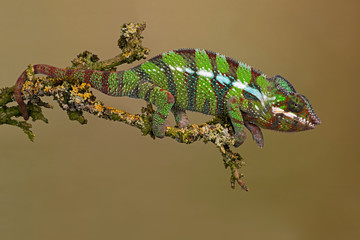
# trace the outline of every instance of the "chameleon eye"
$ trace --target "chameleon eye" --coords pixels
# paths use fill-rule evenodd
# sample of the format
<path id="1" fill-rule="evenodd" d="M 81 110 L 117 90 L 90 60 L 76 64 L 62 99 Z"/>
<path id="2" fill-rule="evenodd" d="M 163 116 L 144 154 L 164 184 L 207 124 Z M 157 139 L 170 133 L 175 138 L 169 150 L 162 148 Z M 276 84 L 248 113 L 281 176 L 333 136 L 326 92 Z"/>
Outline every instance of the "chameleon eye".
<path id="1" fill-rule="evenodd" d="M 305 105 L 301 97 L 297 96 L 291 96 L 290 94 L 287 106 L 289 111 L 296 113 L 298 113 L 302 111 Z"/>

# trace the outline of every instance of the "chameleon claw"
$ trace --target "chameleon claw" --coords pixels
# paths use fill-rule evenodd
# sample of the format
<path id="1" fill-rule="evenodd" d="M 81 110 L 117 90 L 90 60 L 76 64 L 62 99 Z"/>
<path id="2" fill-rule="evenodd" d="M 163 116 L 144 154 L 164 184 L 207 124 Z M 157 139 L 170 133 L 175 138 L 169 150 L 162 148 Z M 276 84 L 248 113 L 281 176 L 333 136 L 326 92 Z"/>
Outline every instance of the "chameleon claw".
<path id="1" fill-rule="evenodd" d="M 243 144 L 246 138 L 246 133 L 244 130 L 240 132 L 236 132 L 235 135 L 235 142 L 233 146 L 237 148 L 238 147 Z"/>
<path id="2" fill-rule="evenodd" d="M 236 148 L 240 146 L 240 144 L 241 146 L 243 142 L 235 141 L 234 145 L 232 145 Z"/>
<path id="3" fill-rule="evenodd" d="M 153 125 L 152 129 L 155 136 L 159 138 L 164 138 L 166 130 L 170 125 L 168 121 L 166 120 L 163 124 L 159 126 L 156 124 Z"/>

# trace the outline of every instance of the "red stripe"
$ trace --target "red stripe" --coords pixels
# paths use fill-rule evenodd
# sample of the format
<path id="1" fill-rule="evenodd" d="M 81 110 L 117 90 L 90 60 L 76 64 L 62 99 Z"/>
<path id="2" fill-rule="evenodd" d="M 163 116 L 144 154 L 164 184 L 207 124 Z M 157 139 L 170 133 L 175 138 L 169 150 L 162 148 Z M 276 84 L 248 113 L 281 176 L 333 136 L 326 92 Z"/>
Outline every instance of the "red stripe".
<path id="1" fill-rule="evenodd" d="M 103 75 L 102 76 L 102 86 L 101 91 L 106 94 L 109 92 L 108 86 L 109 86 L 108 82 L 109 76 L 111 72 L 107 71 L 102 72 Z"/>

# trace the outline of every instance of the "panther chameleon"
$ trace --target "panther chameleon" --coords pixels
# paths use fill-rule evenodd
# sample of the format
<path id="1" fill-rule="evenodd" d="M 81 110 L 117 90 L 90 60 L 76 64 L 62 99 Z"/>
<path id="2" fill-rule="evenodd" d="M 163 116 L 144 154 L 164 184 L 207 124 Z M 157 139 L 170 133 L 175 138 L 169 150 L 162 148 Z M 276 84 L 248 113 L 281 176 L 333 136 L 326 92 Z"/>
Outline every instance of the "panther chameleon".
<path id="1" fill-rule="evenodd" d="M 181 49 L 163 53 L 131 69 L 123 71 L 109 71 L 62 69 L 43 64 L 34 65 L 34 73 L 43 74 L 53 78 L 71 77 L 90 84 L 94 88 L 110 96 L 126 96 L 143 99 L 155 105 L 157 109 L 153 115 L 152 131 L 156 137 L 164 137 L 166 128 L 168 124 L 166 120 L 169 113 L 173 112 L 178 127 L 184 128 L 190 124 L 186 114 L 186 110 L 199 112 L 210 115 L 228 114 L 235 133 L 235 146 L 241 145 L 246 137 L 245 127 L 249 130 L 253 138 L 261 148 L 264 144 L 263 136 L 260 127 L 279 131 L 294 132 L 312 129 L 321 123 L 306 97 L 296 92 L 294 87 L 284 78 L 278 75 L 272 77 L 268 77 L 252 67 L 226 56 L 211 51 L 199 49 Z M 27 78 L 24 71 L 15 84 L 15 98 L 22 111 L 23 118 L 27 120 L 29 116 L 21 95 L 22 87 Z"/>

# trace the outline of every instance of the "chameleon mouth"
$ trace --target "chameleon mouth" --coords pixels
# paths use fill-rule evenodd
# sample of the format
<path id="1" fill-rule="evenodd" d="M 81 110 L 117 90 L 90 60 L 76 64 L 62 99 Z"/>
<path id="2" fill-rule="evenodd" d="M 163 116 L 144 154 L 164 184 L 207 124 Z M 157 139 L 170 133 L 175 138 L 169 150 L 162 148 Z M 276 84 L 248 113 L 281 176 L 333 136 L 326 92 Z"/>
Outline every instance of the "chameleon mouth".
<path id="1" fill-rule="evenodd" d="M 311 128 L 309 129 L 313 129 L 319 124 L 321 123 L 315 123 L 314 121 L 314 123 L 306 119 L 302 118 L 298 117 L 300 118 L 297 118 L 298 121 L 303 124 L 309 127 Z"/>
<path id="2" fill-rule="evenodd" d="M 310 112 L 310 121 L 306 120 L 305 119 L 306 124 L 312 128 L 312 129 L 316 127 L 316 126 L 321 124 L 321 120 L 320 119 L 314 112 Z"/>
<path id="3" fill-rule="evenodd" d="M 314 124 L 316 125 L 320 125 L 321 124 L 321 120 L 320 119 L 315 113 L 311 113 L 311 118 Z"/>

